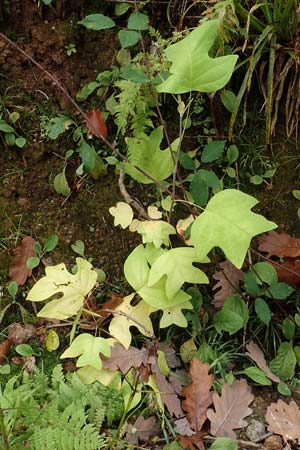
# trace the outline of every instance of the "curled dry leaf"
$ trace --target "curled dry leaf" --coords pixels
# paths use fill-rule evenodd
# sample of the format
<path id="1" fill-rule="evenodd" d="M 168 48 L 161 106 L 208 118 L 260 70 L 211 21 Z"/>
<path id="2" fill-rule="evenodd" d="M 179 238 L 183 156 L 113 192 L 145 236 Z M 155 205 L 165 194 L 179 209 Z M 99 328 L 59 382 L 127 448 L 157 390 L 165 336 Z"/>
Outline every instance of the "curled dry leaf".
<path id="1" fill-rule="evenodd" d="M 221 270 L 214 274 L 213 278 L 219 282 L 214 285 L 213 289 L 218 291 L 214 294 L 214 298 L 212 304 L 218 309 L 222 307 L 226 298 L 232 294 L 237 292 L 239 288 L 239 283 L 243 278 L 243 272 L 237 268 L 227 260 L 220 263 Z"/>
<path id="2" fill-rule="evenodd" d="M 274 231 L 270 231 L 257 238 L 258 246 L 258 250 L 267 254 L 268 257 L 273 256 L 281 256 L 292 257 L 294 258 L 300 256 L 300 239 L 292 237 L 284 232 L 278 233 Z"/>
<path id="3" fill-rule="evenodd" d="M 268 407 L 266 417 L 267 422 L 269 423 L 268 430 L 282 436 L 287 440 L 294 440 L 298 439 L 298 445 L 300 442 L 300 410 L 295 401 L 292 401 L 288 404 L 279 399 L 277 403 L 273 403 Z"/>
<path id="4" fill-rule="evenodd" d="M 0 366 L 5 360 L 6 356 L 8 353 L 10 349 L 14 342 L 12 339 L 9 338 L 7 339 L 1 343 L 0 344 Z"/>
<path id="5" fill-rule="evenodd" d="M 234 429 L 242 428 L 248 425 L 244 418 L 252 413 L 252 410 L 247 406 L 253 401 L 254 397 L 251 392 L 251 389 L 244 378 L 240 380 L 236 380 L 232 385 L 224 384 L 222 387 L 222 391 L 221 396 L 214 392 L 212 396 L 215 410 L 209 409 L 207 412 L 207 416 L 211 423 L 211 434 L 218 437 L 231 437 L 235 440 L 236 436 Z"/>
<path id="6" fill-rule="evenodd" d="M 97 137 L 102 137 L 106 140 L 107 132 L 107 128 L 105 122 L 103 121 L 102 114 L 101 112 L 94 110 L 86 113 L 88 119 L 86 122 L 86 126 L 90 133 Z"/>
<path id="7" fill-rule="evenodd" d="M 248 353 L 245 354 L 250 357 L 257 365 L 266 375 L 268 378 L 277 383 L 279 383 L 280 379 L 274 374 L 271 371 L 267 365 L 264 355 L 261 349 L 252 341 L 250 343 L 246 345 L 246 350 L 247 348 Z"/>
<path id="8" fill-rule="evenodd" d="M 36 253 L 33 247 L 35 240 L 30 236 L 26 236 L 22 241 L 20 245 L 15 248 L 14 255 L 9 270 L 9 277 L 19 285 L 23 285 L 26 282 L 27 278 L 31 276 L 32 270 L 28 268 L 26 264 L 29 257 L 35 257 Z"/>
<path id="9" fill-rule="evenodd" d="M 209 368 L 209 364 L 203 362 L 196 358 L 191 361 L 189 373 L 191 378 L 191 383 L 183 389 L 182 394 L 185 398 L 182 403 L 182 407 L 187 414 L 187 417 L 192 429 L 196 432 L 201 432 L 202 426 L 207 418 L 207 410 L 212 402 L 212 394 L 210 390 L 214 379 L 212 374 L 208 375 Z"/>

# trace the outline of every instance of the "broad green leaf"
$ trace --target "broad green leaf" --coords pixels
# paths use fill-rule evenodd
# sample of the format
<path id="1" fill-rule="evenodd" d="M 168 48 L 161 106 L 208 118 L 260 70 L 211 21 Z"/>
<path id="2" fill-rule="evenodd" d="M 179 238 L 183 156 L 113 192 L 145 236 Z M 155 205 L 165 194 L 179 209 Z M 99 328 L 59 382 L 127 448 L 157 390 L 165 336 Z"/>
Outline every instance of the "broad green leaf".
<path id="1" fill-rule="evenodd" d="M 246 304 L 239 294 L 233 294 L 226 299 L 222 307 L 222 310 L 216 313 L 214 317 L 214 325 L 217 330 L 223 330 L 233 334 L 245 326 L 247 322 L 249 317 L 248 308 Z"/>
<path id="2" fill-rule="evenodd" d="M 221 93 L 221 100 L 223 104 L 228 111 L 232 113 L 234 109 L 235 104 L 237 100 L 237 98 L 235 94 L 230 90 L 223 90 Z"/>
<path id="3" fill-rule="evenodd" d="M 124 79 L 132 81 L 139 84 L 148 83 L 149 83 L 149 79 L 147 75 L 144 70 L 140 67 L 136 67 L 135 65 L 131 64 L 130 64 L 123 67 L 122 68 L 120 72 L 120 77 Z"/>
<path id="4" fill-rule="evenodd" d="M 35 268 L 39 265 L 40 261 L 40 258 L 36 256 L 37 257 L 29 257 L 26 262 L 26 264 L 27 268 L 31 270 Z"/>
<path id="5" fill-rule="evenodd" d="M 142 235 L 142 239 L 143 243 L 152 243 L 157 248 L 161 247 L 162 243 L 166 246 L 170 246 L 169 234 L 177 234 L 173 226 L 166 222 L 158 220 L 153 220 L 151 221 L 144 221 L 139 223 L 137 230 L 138 233 Z"/>
<path id="6" fill-rule="evenodd" d="M 253 265 L 249 272 L 252 274 L 256 281 L 259 285 L 266 283 L 270 286 L 276 283 L 277 283 L 278 279 L 277 273 L 275 268 L 269 263 L 264 262 L 260 262 Z"/>
<path id="7" fill-rule="evenodd" d="M 17 139 L 16 137 L 15 144 L 18 146 L 16 147 L 22 148 L 24 147 L 26 143 L 26 139 L 23 137 L 18 137 Z"/>
<path id="8" fill-rule="evenodd" d="M 15 133 L 5 133 L 4 137 L 5 139 L 6 144 L 9 146 L 14 146 L 16 142 L 16 138 L 14 134 Z"/>
<path id="9" fill-rule="evenodd" d="M 172 306 L 163 310 L 163 314 L 159 324 L 160 328 L 165 328 L 172 325 L 176 325 L 183 328 L 187 327 L 187 321 L 183 313 L 182 314 L 182 309 L 193 309 L 193 305 L 188 300 L 187 302 L 178 304 L 174 306 Z"/>
<path id="10" fill-rule="evenodd" d="M 230 438 L 226 437 L 221 437 L 223 438 L 217 438 L 212 445 L 208 450 L 238 450 L 238 446 L 237 442 Z"/>
<path id="11" fill-rule="evenodd" d="M 81 367 L 90 366 L 96 369 L 102 369 L 102 362 L 100 358 L 99 353 L 101 353 L 105 356 L 109 358 L 111 353 L 110 348 L 109 340 L 100 337 L 96 337 L 91 334 L 83 333 L 78 336 L 61 356 L 61 358 L 73 358 L 82 355 L 77 359 L 76 367 Z"/>
<path id="12" fill-rule="evenodd" d="M 296 357 L 292 346 L 289 342 L 281 343 L 278 349 L 276 357 L 269 363 L 270 370 L 282 380 L 285 381 L 291 379 L 294 375 L 296 363 Z"/>
<path id="13" fill-rule="evenodd" d="M 18 290 L 18 284 L 14 281 L 13 281 L 9 283 L 7 288 L 8 292 L 12 298 L 14 300 L 15 300 Z"/>
<path id="14" fill-rule="evenodd" d="M 0 119 L 0 131 L 2 131 L 6 133 L 14 133 L 14 129 L 5 121 L 6 120 Z"/>
<path id="15" fill-rule="evenodd" d="M 150 287 L 146 285 L 139 289 L 138 293 L 142 298 L 145 302 L 157 310 L 158 309 L 165 310 L 180 304 L 186 303 L 191 297 L 190 295 L 186 294 L 183 290 L 179 290 L 172 298 L 169 298 L 166 293 L 165 284 L 165 277 L 154 285 Z"/>
<path id="16" fill-rule="evenodd" d="M 277 300 L 284 300 L 290 296 L 294 291 L 295 289 L 293 288 L 289 285 L 283 282 L 279 282 L 279 283 L 274 284 L 267 289 L 269 290 L 266 290 L 265 295 L 270 298 L 274 298 Z"/>
<path id="17" fill-rule="evenodd" d="M 147 255 L 146 250 L 143 245 L 139 245 L 133 250 L 127 258 L 124 264 L 124 271 L 125 277 L 128 283 L 132 286 L 135 291 L 137 291 L 141 288 L 147 283 L 150 271 L 147 259 Z"/>
<path id="18" fill-rule="evenodd" d="M 295 325 L 293 321 L 288 317 L 284 319 L 284 320 L 282 323 L 282 331 L 284 336 L 287 340 L 291 340 L 294 339 L 295 333 Z"/>
<path id="19" fill-rule="evenodd" d="M 221 158 L 225 148 L 226 141 L 213 141 L 208 144 L 205 147 L 202 152 L 201 157 L 201 162 L 205 163 L 212 162 L 220 158 Z"/>
<path id="20" fill-rule="evenodd" d="M 78 240 L 73 244 L 71 246 L 72 250 L 76 253 L 83 257 L 84 259 L 84 255 L 85 247 L 84 242 L 80 240 Z"/>
<path id="21" fill-rule="evenodd" d="M 44 249 L 46 252 L 50 252 L 54 250 L 58 243 L 58 236 L 56 235 L 52 235 L 48 237 L 47 237 L 44 243 Z"/>
<path id="22" fill-rule="evenodd" d="M 200 260 L 206 256 L 213 247 L 220 247 L 223 251 L 228 260 L 238 268 L 241 268 L 252 238 L 258 234 L 271 230 L 278 226 L 274 223 L 269 221 L 262 216 L 252 212 L 251 208 L 259 202 L 256 199 L 237 190 L 232 189 L 228 189 L 217 193 L 210 201 L 201 215 L 193 222 L 191 234 L 193 243 L 196 249 L 197 254 Z"/>
<path id="23" fill-rule="evenodd" d="M 262 370 L 254 366 L 246 368 L 243 372 L 244 372 L 247 376 L 257 383 L 261 385 L 268 386 L 272 385 L 272 383 L 271 381 L 265 374 Z"/>
<path id="24" fill-rule="evenodd" d="M 296 358 L 297 363 L 300 368 L 300 346 L 295 346 L 294 349 L 294 351 Z"/>
<path id="25" fill-rule="evenodd" d="M 66 131 L 74 122 L 74 121 L 67 116 L 63 115 L 60 115 L 56 117 L 52 119 L 51 118 L 51 123 L 50 132 L 48 133 L 48 137 L 53 140 L 57 139 L 58 136 Z"/>
<path id="26" fill-rule="evenodd" d="M 54 188 L 56 192 L 63 195 L 67 197 L 69 194 L 70 196 L 71 191 L 66 178 L 65 173 L 65 168 L 64 170 L 56 175 L 53 182 Z"/>
<path id="27" fill-rule="evenodd" d="M 206 182 L 203 178 L 199 172 L 196 172 L 193 177 L 190 188 L 190 193 L 193 197 L 194 201 L 197 205 L 202 206 L 206 205 L 208 198 L 209 193 L 208 186 Z"/>
<path id="28" fill-rule="evenodd" d="M 288 386 L 287 387 L 286 383 L 280 382 L 279 384 L 278 382 L 277 389 L 278 391 L 281 395 L 288 396 L 292 395 L 292 393 Z"/>
<path id="29" fill-rule="evenodd" d="M 136 31 L 126 30 L 120 30 L 118 33 L 118 38 L 123 49 L 124 48 L 128 48 L 128 47 L 136 45 L 139 41 L 140 37 L 140 34 Z"/>
<path id="30" fill-rule="evenodd" d="M 94 30 L 98 30 L 109 29 L 115 26 L 115 22 L 110 18 L 101 14 L 93 14 L 86 16 L 82 21 L 78 22 L 78 23 L 84 26 L 88 29 Z"/>
<path id="31" fill-rule="evenodd" d="M 172 174 L 174 166 L 173 160 L 170 153 L 170 149 L 160 150 L 160 146 L 163 138 L 163 127 L 161 126 L 152 132 L 149 136 L 145 135 L 134 138 L 128 138 L 127 142 L 128 162 L 124 164 L 124 168 L 125 172 L 138 182 L 145 184 L 153 183 L 153 181 L 142 173 L 137 170 L 136 167 L 142 170 L 153 177 L 156 181 L 162 181 L 169 177 Z M 178 139 L 172 143 L 172 149 L 176 150 L 178 142 Z"/>
<path id="32" fill-rule="evenodd" d="M 232 55 L 215 58 L 209 57 L 209 52 L 217 37 L 219 24 L 218 20 L 210 20 L 200 26 L 193 31 L 185 38 L 179 42 L 170 46 L 164 51 L 167 58 L 172 64 L 170 68 L 170 76 L 162 83 L 157 88 L 158 92 L 166 92 L 175 94 L 179 94 L 192 91 L 209 92 L 213 92 L 225 86 L 230 79 L 232 74 L 238 57 Z"/>
<path id="33" fill-rule="evenodd" d="M 47 334 L 46 341 L 45 340 L 46 349 L 50 352 L 55 351 L 59 346 L 59 337 L 55 330 L 51 329 Z"/>
<path id="34" fill-rule="evenodd" d="M 124 202 L 118 202 L 115 207 L 113 207 L 109 208 L 109 212 L 114 218 L 114 226 L 120 225 L 123 229 L 127 228 L 129 226 L 133 219 L 133 211 L 131 207 L 131 206 Z"/>
<path id="35" fill-rule="evenodd" d="M 157 259 L 151 268 L 148 283 L 149 288 L 154 285 L 166 274 L 167 278 L 165 286 L 167 297 L 172 298 L 179 290 L 184 283 L 183 282 L 208 284 L 209 280 L 203 271 L 193 266 L 193 262 L 200 262 L 198 259 L 194 248 L 188 247 L 181 247 L 169 250 Z M 206 257 L 204 262 L 210 262 Z"/>
<path id="36" fill-rule="evenodd" d="M 33 349 L 31 345 L 27 344 L 20 344 L 15 347 L 15 351 L 20 355 L 23 356 L 31 356 L 36 354 Z"/>
<path id="37" fill-rule="evenodd" d="M 230 145 L 227 150 L 227 159 L 229 163 L 230 164 L 231 164 L 237 160 L 239 156 L 239 151 L 236 145 Z"/>
<path id="38" fill-rule="evenodd" d="M 257 315 L 261 322 L 262 322 L 266 325 L 270 325 L 269 324 L 271 320 L 271 314 L 270 309 L 266 301 L 261 298 L 256 298 L 255 301 L 255 311 Z"/>
<path id="39" fill-rule="evenodd" d="M 147 30 L 149 26 L 149 19 L 147 15 L 139 12 L 133 12 L 129 17 L 127 27 L 128 29 L 139 30 Z"/>
<path id="40" fill-rule="evenodd" d="M 81 258 L 76 258 L 76 262 L 78 270 L 75 276 L 67 271 L 65 264 L 59 264 L 55 266 L 49 266 L 45 268 L 46 275 L 37 282 L 29 292 L 27 296 L 27 300 L 38 302 L 47 300 L 52 297 L 60 297 L 48 302 L 37 315 L 41 317 L 63 320 L 76 314 L 83 305 L 85 297 L 95 285 L 97 278 L 97 273 L 89 262 Z"/>
<path id="41" fill-rule="evenodd" d="M 94 81 L 83 86 L 83 87 L 76 95 L 76 99 L 81 102 L 85 101 L 91 93 L 93 93 L 100 85 L 98 82 Z"/>
<path id="42" fill-rule="evenodd" d="M 117 307 L 113 312 L 114 316 L 109 325 L 109 333 L 116 339 L 127 349 L 129 348 L 131 342 L 132 336 L 130 331 L 130 327 L 134 326 L 144 335 L 149 336 L 153 336 L 153 329 L 150 314 L 156 310 L 143 301 L 140 301 L 135 307 L 130 304 L 135 294 L 132 294 L 124 298 L 122 304 Z"/>

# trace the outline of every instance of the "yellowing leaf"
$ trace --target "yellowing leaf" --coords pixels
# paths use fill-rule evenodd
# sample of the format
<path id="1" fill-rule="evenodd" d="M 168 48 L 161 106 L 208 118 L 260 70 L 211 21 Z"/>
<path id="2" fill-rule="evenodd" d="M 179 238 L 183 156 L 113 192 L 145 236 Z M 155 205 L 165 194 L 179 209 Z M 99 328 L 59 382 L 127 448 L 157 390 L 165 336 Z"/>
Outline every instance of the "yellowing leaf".
<path id="1" fill-rule="evenodd" d="M 114 313 L 114 317 L 111 321 L 109 328 L 110 334 L 122 344 L 127 349 L 129 348 L 132 337 L 130 330 L 130 326 L 134 326 L 143 334 L 147 336 L 153 336 L 153 329 L 150 315 L 155 309 L 143 301 L 141 301 L 135 306 L 131 306 L 131 302 L 135 294 L 132 294 L 124 298 L 122 304 L 115 308 Z"/>
<path id="2" fill-rule="evenodd" d="M 83 333 L 76 337 L 70 346 L 61 356 L 61 358 L 73 358 L 81 355 L 77 361 L 76 366 L 79 367 L 90 366 L 98 370 L 102 368 L 102 363 L 99 354 L 100 353 L 107 357 L 111 356 L 110 355 L 110 344 L 108 340 L 100 337 L 95 337 L 92 335 L 87 333 Z"/>
<path id="3" fill-rule="evenodd" d="M 192 91 L 209 92 L 213 92 L 225 86 L 228 82 L 231 76 L 238 57 L 234 55 L 223 56 L 216 58 L 210 58 L 209 52 L 218 34 L 218 28 L 219 24 L 218 20 L 211 20 L 206 22 L 197 28 L 181 41 L 168 47 L 165 51 L 165 55 L 172 64 L 170 70 L 170 76 L 156 88 L 158 92 L 166 92 L 175 94 L 179 94 Z"/>
<path id="4" fill-rule="evenodd" d="M 85 296 L 89 293 L 94 286 L 97 280 L 97 273 L 89 262 L 81 258 L 76 258 L 78 272 L 74 275 L 67 271 L 65 264 L 59 264 L 55 266 L 49 266 L 45 268 L 46 276 L 40 279 L 29 292 L 27 296 L 27 300 L 38 302 L 39 301 L 44 301 L 54 296 L 59 297 L 47 303 L 37 315 L 40 317 L 63 320 L 76 314 L 83 305 Z"/>
<path id="5" fill-rule="evenodd" d="M 110 215 L 111 214 L 114 218 L 114 226 L 120 225 L 123 229 L 127 228 L 129 226 L 133 219 L 133 211 L 131 207 L 127 203 L 123 202 L 118 202 L 116 206 L 117 207 L 113 207 L 109 208 Z"/>
<path id="6" fill-rule="evenodd" d="M 161 317 L 160 324 L 160 328 L 165 328 L 173 324 L 178 326 L 181 327 L 187 327 L 187 321 L 184 315 L 181 310 L 184 309 L 191 309 L 193 308 L 192 304 L 188 301 L 186 301 L 186 302 L 178 304 L 169 308 L 164 309 L 162 319 Z"/>
<path id="7" fill-rule="evenodd" d="M 142 239 L 143 243 L 153 243 L 156 248 L 159 248 L 163 243 L 166 247 L 170 245 L 169 236 L 171 234 L 177 234 L 173 226 L 166 222 L 158 220 L 153 221 L 144 221 L 139 223 L 137 230 L 138 233 L 142 235 Z"/>
<path id="8" fill-rule="evenodd" d="M 205 257 L 213 247 L 220 247 L 225 254 L 228 260 L 238 268 L 241 268 L 252 238 L 258 234 L 268 231 L 277 227 L 275 223 L 269 221 L 262 216 L 251 211 L 251 208 L 259 202 L 254 198 L 237 190 L 231 189 L 227 189 L 219 192 L 209 201 L 203 213 L 197 218 L 192 226 L 192 241 L 196 249 L 198 258 L 201 259 Z"/>
<path id="9" fill-rule="evenodd" d="M 46 344 L 46 349 L 50 352 L 55 351 L 59 346 L 59 337 L 55 330 L 51 329 L 48 333 L 46 339 L 45 346 Z"/>
<path id="10" fill-rule="evenodd" d="M 209 280 L 203 271 L 193 266 L 193 262 L 199 262 L 194 248 L 182 247 L 169 250 L 157 259 L 154 263 L 150 271 L 148 283 L 150 287 L 157 283 L 161 278 L 162 276 L 167 275 L 167 278 L 165 287 L 168 298 L 172 298 L 185 282 L 192 283 L 199 283 L 208 284 Z M 208 258 L 204 258 L 202 262 L 209 262 Z"/>
<path id="11" fill-rule="evenodd" d="M 153 219 L 161 219 L 162 217 L 162 212 L 158 210 L 159 209 L 155 206 L 150 206 L 147 208 L 147 212 L 150 218 Z"/>
<path id="12" fill-rule="evenodd" d="M 90 384 L 96 381 L 98 381 L 106 386 L 111 386 L 111 385 L 117 389 L 121 389 L 121 373 L 118 371 L 113 371 L 105 369 L 97 369 L 91 366 L 85 366 L 78 369 L 76 373 L 84 384 Z"/>

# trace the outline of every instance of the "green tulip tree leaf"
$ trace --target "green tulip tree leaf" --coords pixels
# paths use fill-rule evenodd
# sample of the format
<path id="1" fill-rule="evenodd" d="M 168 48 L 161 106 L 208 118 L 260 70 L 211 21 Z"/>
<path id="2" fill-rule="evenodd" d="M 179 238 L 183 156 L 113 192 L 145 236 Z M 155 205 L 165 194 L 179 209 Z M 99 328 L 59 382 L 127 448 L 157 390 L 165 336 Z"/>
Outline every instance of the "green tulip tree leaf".
<path id="1" fill-rule="evenodd" d="M 54 296 L 58 297 L 48 302 L 37 315 L 40 317 L 44 317 L 52 319 L 64 320 L 76 314 L 83 305 L 85 297 L 92 289 L 96 283 L 97 279 L 97 273 L 89 262 L 82 258 L 76 258 L 78 272 L 74 275 L 68 272 L 64 263 L 53 266 L 46 267 L 46 276 L 42 277 L 33 287 L 29 292 L 27 296 L 27 300 L 36 302 L 48 300 Z"/>
<path id="2" fill-rule="evenodd" d="M 182 290 L 177 291 L 175 295 L 171 298 L 168 298 L 166 291 L 166 281 L 164 276 L 159 282 L 154 285 L 150 287 L 146 285 L 139 289 L 138 293 L 144 301 L 156 310 L 164 310 L 182 303 L 186 303 L 191 297 Z"/>
<path id="3" fill-rule="evenodd" d="M 163 127 L 161 126 L 156 129 L 148 136 L 145 134 L 139 137 L 132 138 L 128 138 L 127 143 L 127 149 L 128 161 L 124 165 L 125 172 L 138 182 L 145 184 L 154 183 L 151 179 L 136 169 L 136 167 L 142 170 L 153 177 L 156 181 L 162 181 L 169 177 L 172 174 L 174 166 L 173 160 L 168 147 L 166 150 L 161 150 L 160 147 L 163 137 Z M 176 152 L 178 144 L 178 139 L 172 143 L 172 150 Z"/>
<path id="4" fill-rule="evenodd" d="M 83 333 L 76 337 L 70 346 L 61 356 L 61 358 L 73 358 L 81 355 L 77 361 L 76 366 L 79 367 L 91 366 L 92 367 L 99 370 L 102 368 L 102 363 L 99 354 L 100 353 L 109 358 L 111 354 L 109 340 L 100 337 L 96 337 L 87 333 Z"/>
<path id="5" fill-rule="evenodd" d="M 264 232 L 269 231 L 277 227 L 275 223 L 269 221 L 262 216 L 251 211 L 251 208 L 259 202 L 256 199 L 246 194 L 234 189 L 227 189 L 216 194 L 208 203 L 204 211 L 193 223 L 191 233 L 193 245 L 195 246 L 198 259 L 203 260 L 212 248 L 217 247 L 221 248 L 229 261 L 238 268 L 241 268 L 252 238 L 257 235 Z"/>
<path id="6" fill-rule="evenodd" d="M 165 50 L 165 54 L 168 60 L 172 63 L 170 69 L 170 75 L 164 82 L 157 86 L 157 91 L 176 94 L 180 94 L 192 91 L 209 92 L 214 92 L 224 87 L 230 79 L 237 61 L 238 57 L 234 55 L 223 56 L 216 58 L 210 58 L 209 52 L 217 37 L 218 33 L 218 20 L 210 20 L 200 26 L 193 31 L 186 37 L 178 43 L 171 45 Z"/>
<path id="7" fill-rule="evenodd" d="M 135 291 L 137 291 L 145 285 L 148 281 L 150 270 L 147 259 L 147 253 L 145 247 L 141 244 L 133 250 L 127 258 L 124 264 L 124 271 L 125 277 L 128 283 L 132 286 Z"/>
<path id="8" fill-rule="evenodd" d="M 193 266 L 193 262 L 199 262 L 194 248 L 188 247 L 182 247 L 169 250 L 157 259 L 154 263 L 151 269 L 148 282 L 148 286 L 150 287 L 157 283 L 164 275 L 167 275 L 166 285 L 165 286 L 167 298 L 172 298 L 179 290 L 184 283 L 184 282 L 193 283 L 199 283 L 208 284 L 209 280 L 203 271 Z M 209 262 L 209 258 L 205 258 L 202 262 Z"/>

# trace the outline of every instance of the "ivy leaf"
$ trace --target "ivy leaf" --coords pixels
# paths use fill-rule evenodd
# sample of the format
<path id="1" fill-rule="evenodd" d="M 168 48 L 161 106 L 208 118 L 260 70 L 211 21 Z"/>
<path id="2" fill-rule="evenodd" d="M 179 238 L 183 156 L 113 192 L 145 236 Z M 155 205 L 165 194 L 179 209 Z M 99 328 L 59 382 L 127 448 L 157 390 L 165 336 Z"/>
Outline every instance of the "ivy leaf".
<path id="1" fill-rule="evenodd" d="M 59 297 L 47 303 L 37 315 L 39 317 L 45 317 L 53 319 L 64 320 L 76 314 L 83 305 L 85 297 L 91 290 L 94 286 L 97 280 L 97 273 L 89 262 L 81 258 L 76 258 L 77 270 L 75 276 L 67 271 L 65 264 L 59 264 L 55 266 L 49 266 L 45 268 L 46 276 L 40 279 L 29 292 L 27 296 L 27 300 L 38 302 L 46 300 L 54 296 Z"/>
<path id="2" fill-rule="evenodd" d="M 192 226 L 192 241 L 196 249 L 198 258 L 203 259 L 213 247 L 220 247 L 223 251 L 230 262 L 238 268 L 241 268 L 252 238 L 258 234 L 272 229 L 278 226 L 274 223 L 269 221 L 262 216 L 252 212 L 251 208 L 259 202 L 256 199 L 237 190 L 231 189 L 227 189 L 216 194 L 208 203 L 204 211 L 195 221 Z"/>
<path id="3" fill-rule="evenodd" d="M 145 184 L 153 183 L 154 182 L 135 168 L 137 167 L 150 175 L 157 181 L 162 181 L 169 177 L 172 174 L 174 166 L 173 160 L 169 148 L 165 150 L 160 150 L 160 146 L 163 138 L 163 127 L 161 126 L 156 129 L 148 136 L 145 133 L 143 136 L 132 138 L 128 138 L 127 142 L 128 162 L 124 164 L 124 168 L 125 172 L 138 182 Z M 171 144 L 172 150 L 176 150 L 178 142 L 178 139 Z"/>
<path id="4" fill-rule="evenodd" d="M 187 322 L 186 318 L 182 312 L 182 309 L 193 309 L 193 305 L 189 302 L 191 301 L 186 301 L 186 302 L 178 304 L 174 306 L 172 306 L 163 310 L 163 314 L 159 324 L 160 328 L 164 328 L 168 327 L 172 325 L 176 325 L 180 327 L 185 328 L 187 327 Z"/>
<path id="5" fill-rule="evenodd" d="M 154 263 L 150 271 L 148 283 L 150 287 L 157 283 L 165 274 L 167 278 L 165 287 L 168 298 L 172 298 L 185 282 L 192 283 L 201 283 L 208 284 L 209 280 L 203 271 L 193 266 L 193 262 L 199 262 L 194 248 L 183 247 L 169 250 L 157 259 Z M 204 261 L 208 262 L 209 261 L 206 257 Z"/>
<path id="6" fill-rule="evenodd" d="M 120 306 L 116 307 L 113 313 L 115 317 L 110 321 L 109 331 L 111 335 L 116 339 L 127 349 L 129 348 L 131 342 L 132 336 L 130 329 L 131 326 L 135 326 L 143 335 L 149 336 L 153 336 L 153 329 L 150 314 L 156 310 L 143 301 L 140 301 L 136 306 L 132 306 L 131 302 L 135 295 L 136 294 L 132 294 L 124 298 L 122 303 Z"/>
<path id="7" fill-rule="evenodd" d="M 124 230 L 127 226 L 129 226 L 133 219 L 133 211 L 131 207 L 127 203 L 123 202 L 118 202 L 115 207 L 108 208 L 110 213 L 114 218 L 114 226 L 120 225 Z"/>
<path id="8" fill-rule="evenodd" d="M 70 346 L 61 356 L 61 358 L 73 358 L 81 355 L 77 361 L 76 366 L 79 367 L 90 366 L 96 369 L 100 370 L 102 367 L 102 362 L 98 353 L 102 353 L 104 356 L 109 357 L 111 352 L 110 351 L 110 345 L 108 340 L 100 337 L 96 337 L 87 333 L 83 333 L 76 337 Z"/>
<path id="9" fill-rule="evenodd" d="M 209 92 L 213 92 L 225 86 L 228 82 L 232 74 L 237 60 L 237 56 L 232 55 L 215 58 L 209 57 L 209 52 L 217 37 L 219 24 L 217 20 L 210 20 L 200 26 L 193 31 L 185 38 L 181 41 L 168 47 L 165 51 L 165 55 L 172 64 L 170 70 L 171 76 L 157 87 L 158 92 L 166 92 L 176 94 L 180 94 L 192 91 Z"/>

